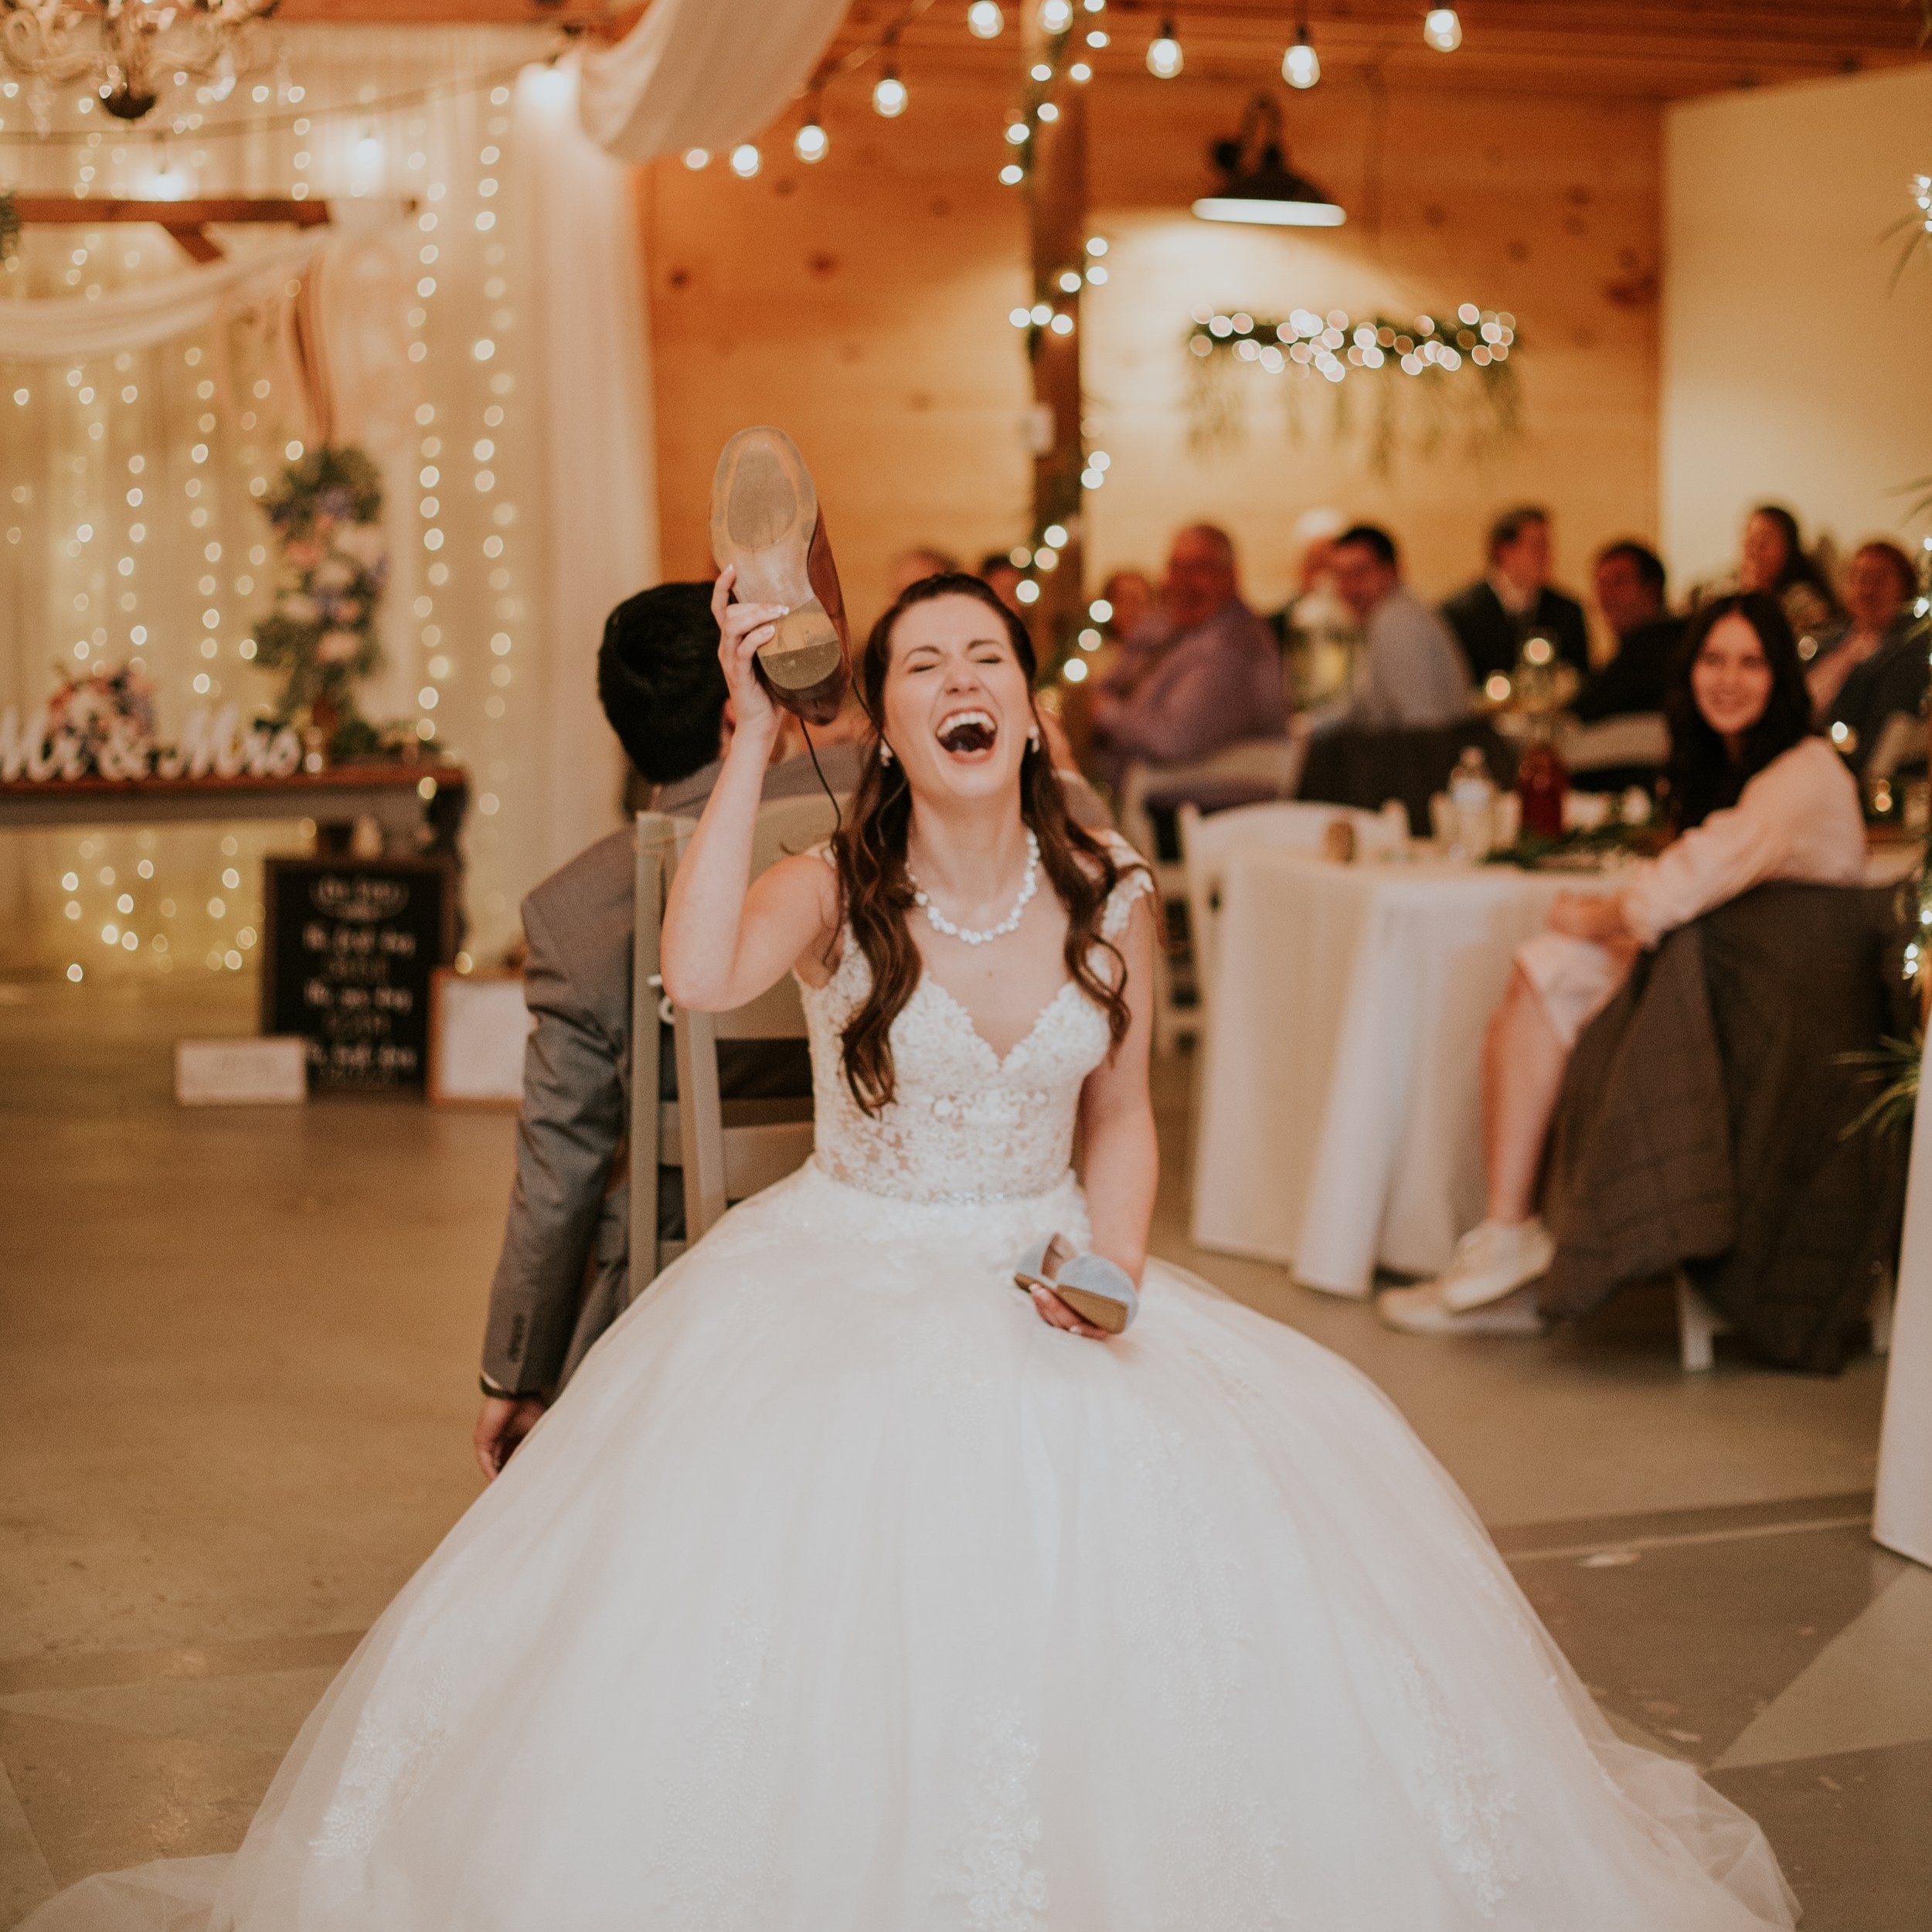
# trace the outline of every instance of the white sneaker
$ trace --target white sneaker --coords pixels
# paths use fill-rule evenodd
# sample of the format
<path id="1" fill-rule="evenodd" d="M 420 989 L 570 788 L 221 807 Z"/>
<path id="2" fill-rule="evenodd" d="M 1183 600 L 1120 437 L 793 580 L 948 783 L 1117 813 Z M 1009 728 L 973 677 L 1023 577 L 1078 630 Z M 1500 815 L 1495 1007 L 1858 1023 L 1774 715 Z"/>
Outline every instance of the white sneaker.
<path id="1" fill-rule="evenodd" d="M 1409 1287 L 1387 1290 L 1376 1298 L 1375 1311 L 1385 1325 L 1404 1332 L 1420 1335 L 1539 1335 L 1546 1327 L 1532 1292 L 1524 1288 L 1501 1301 L 1460 1315 L 1444 1307 L 1439 1294 L 1440 1283 L 1430 1281 Z"/>
<path id="2" fill-rule="evenodd" d="M 1555 1257 L 1555 1243 L 1539 1218 L 1533 1217 L 1520 1223 L 1505 1224 L 1485 1221 L 1465 1235 L 1458 1243 L 1451 1267 L 1435 1284 L 1441 1304 L 1452 1312 L 1464 1313 L 1501 1300 L 1547 1272 Z"/>

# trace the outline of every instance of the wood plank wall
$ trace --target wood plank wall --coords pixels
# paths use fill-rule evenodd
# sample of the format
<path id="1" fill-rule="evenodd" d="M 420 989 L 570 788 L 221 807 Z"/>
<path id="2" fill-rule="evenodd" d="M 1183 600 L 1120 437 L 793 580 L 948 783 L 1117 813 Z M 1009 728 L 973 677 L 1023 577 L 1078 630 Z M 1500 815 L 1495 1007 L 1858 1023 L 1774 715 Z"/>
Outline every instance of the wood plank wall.
<path id="1" fill-rule="evenodd" d="M 1091 95 L 1094 229 L 1111 238 L 1111 281 L 1087 299 L 1086 376 L 1094 437 L 1114 458 L 1107 486 L 1089 499 L 1089 580 L 1121 564 L 1158 565 L 1174 527 L 1205 516 L 1233 532 L 1253 600 L 1272 608 L 1294 580 L 1296 517 L 1317 505 L 1386 521 L 1403 541 L 1417 588 L 1438 595 L 1476 573 L 1488 516 L 1520 499 L 1554 508 L 1563 576 L 1581 584 L 1594 546 L 1655 529 L 1660 114 L 1651 101 L 1386 90 L 1351 77 L 1285 101 L 1294 164 L 1342 198 L 1351 216 L 1342 230 L 1304 235 L 1201 224 L 1186 207 L 1208 185 L 1205 144 L 1234 128 L 1250 90 L 1227 81 L 1106 80 Z M 1007 311 L 1028 298 L 1020 199 L 995 180 L 1010 91 L 971 76 L 909 77 L 913 106 L 897 124 L 879 121 L 852 82 L 826 103 L 832 153 L 815 168 L 792 159 L 789 128 L 774 132 L 758 180 L 658 162 L 641 184 L 655 359 L 665 569 L 675 575 L 702 570 L 709 471 L 726 435 L 753 420 L 786 426 L 815 464 L 855 614 L 866 619 L 883 603 L 888 560 L 913 543 L 937 543 L 969 559 L 1026 529 L 1026 370 Z M 1511 454 L 1478 465 L 1455 448 L 1374 474 L 1359 446 L 1285 434 L 1278 382 L 1244 369 L 1247 424 L 1240 444 L 1199 449 L 1190 441 L 1185 331 L 1196 304 L 1410 314 L 1469 301 L 1517 315 L 1526 438 Z"/>

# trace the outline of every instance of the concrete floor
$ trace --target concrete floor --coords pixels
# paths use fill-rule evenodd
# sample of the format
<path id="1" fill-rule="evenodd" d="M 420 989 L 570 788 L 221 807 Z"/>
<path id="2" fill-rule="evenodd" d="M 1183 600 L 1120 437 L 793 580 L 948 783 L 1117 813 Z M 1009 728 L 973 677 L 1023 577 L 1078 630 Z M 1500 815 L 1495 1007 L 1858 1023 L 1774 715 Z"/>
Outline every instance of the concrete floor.
<path id="1" fill-rule="evenodd" d="M 468 1446 L 477 1341 L 511 1171 L 511 1117 L 373 1100 L 325 1100 L 299 1109 L 182 1112 L 169 1094 L 172 1039 L 250 1030 L 251 988 L 200 979 L 134 988 L 0 984 L 0 1321 L 9 1368 L 0 1626 L 0 1927 L 87 1872 L 233 1845 L 296 1727 L 365 1628 L 478 1490 Z M 1807 1932 L 1923 1932 L 1932 1916 L 1932 1576 L 1878 1551 L 1866 1537 L 1882 1378 L 1869 1359 L 1830 1381 L 1778 1376 L 1726 1355 L 1706 1378 L 1679 1374 L 1668 1304 L 1633 1294 L 1578 1333 L 1553 1342 L 1423 1341 L 1383 1331 L 1367 1308 L 1311 1294 L 1274 1268 L 1198 1253 L 1185 1241 L 1188 1067 L 1160 1070 L 1165 1176 L 1156 1247 L 1355 1361 L 1386 1389 L 1472 1497 L 1542 1614 L 1621 1730 L 1697 1762 L 1767 1825 L 1807 1906 Z"/>

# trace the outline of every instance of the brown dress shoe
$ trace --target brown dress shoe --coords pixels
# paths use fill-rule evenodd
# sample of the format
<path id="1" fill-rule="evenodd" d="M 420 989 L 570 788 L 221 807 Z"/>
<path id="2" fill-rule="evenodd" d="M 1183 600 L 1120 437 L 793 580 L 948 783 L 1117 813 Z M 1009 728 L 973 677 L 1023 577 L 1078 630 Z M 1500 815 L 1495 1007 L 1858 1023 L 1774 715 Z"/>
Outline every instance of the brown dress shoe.
<path id="1" fill-rule="evenodd" d="M 718 566 L 736 566 L 735 595 L 740 601 L 785 605 L 788 614 L 777 621 L 774 637 L 756 651 L 757 670 L 775 700 L 810 724 L 828 725 L 838 715 L 848 688 L 849 636 L 841 590 L 811 478 L 796 445 L 779 429 L 758 426 L 737 433 L 726 444 L 713 474 L 709 532 Z"/>

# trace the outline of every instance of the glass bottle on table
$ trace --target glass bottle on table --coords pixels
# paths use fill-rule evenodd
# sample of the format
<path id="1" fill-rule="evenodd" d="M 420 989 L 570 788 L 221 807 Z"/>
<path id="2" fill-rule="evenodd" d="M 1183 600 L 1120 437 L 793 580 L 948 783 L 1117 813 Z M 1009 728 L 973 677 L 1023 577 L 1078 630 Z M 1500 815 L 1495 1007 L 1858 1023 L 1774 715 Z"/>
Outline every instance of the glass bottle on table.
<path id="1" fill-rule="evenodd" d="M 1523 750 L 1519 765 L 1516 786 L 1522 835 L 1555 840 L 1561 838 L 1564 831 L 1564 808 L 1568 775 L 1555 741 L 1553 717 L 1537 719 Z"/>
<path id="2" fill-rule="evenodd" d="M 1496 791 L 1481 748 L 1470 745 L 1464 749 L 1449 781 L 1450 815 L 1454 848 L 1467 860 L 1480 864 L 1487 856 L 1494 839 Z"/>

